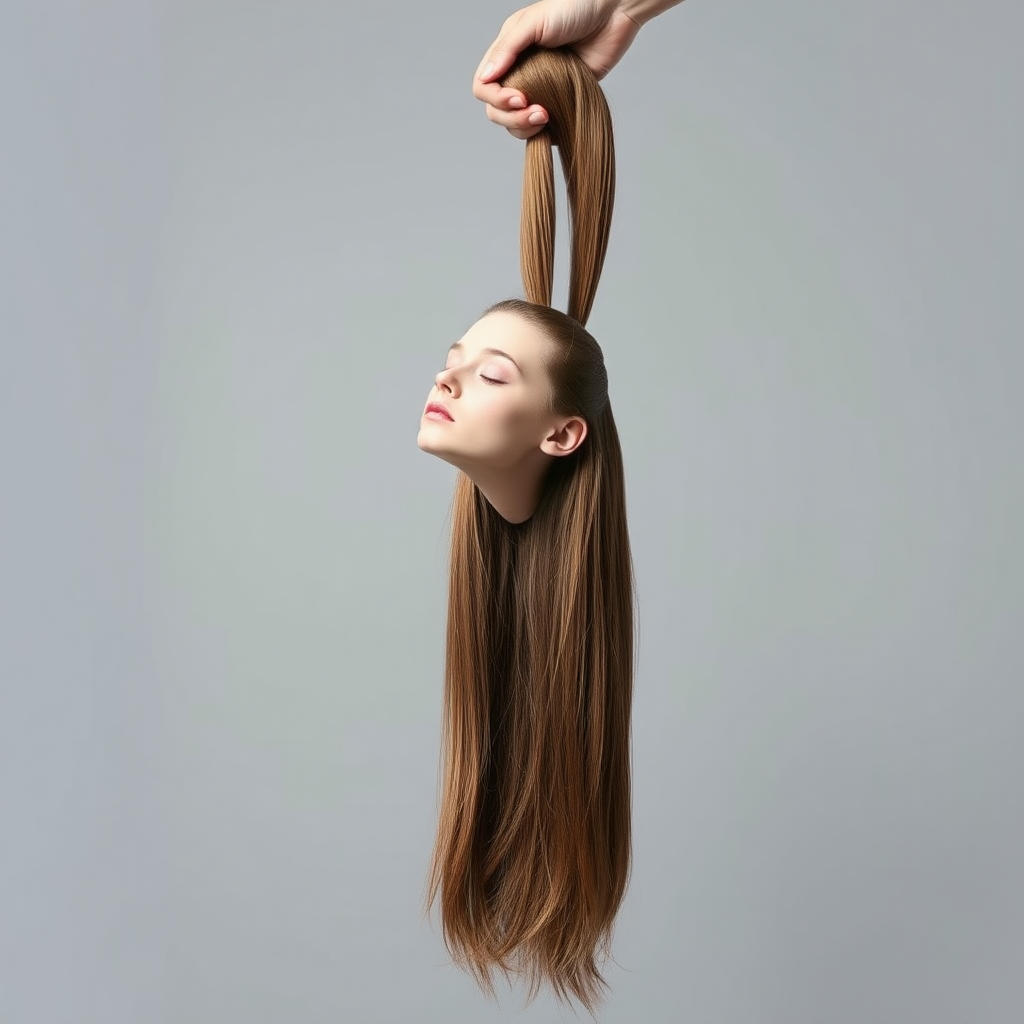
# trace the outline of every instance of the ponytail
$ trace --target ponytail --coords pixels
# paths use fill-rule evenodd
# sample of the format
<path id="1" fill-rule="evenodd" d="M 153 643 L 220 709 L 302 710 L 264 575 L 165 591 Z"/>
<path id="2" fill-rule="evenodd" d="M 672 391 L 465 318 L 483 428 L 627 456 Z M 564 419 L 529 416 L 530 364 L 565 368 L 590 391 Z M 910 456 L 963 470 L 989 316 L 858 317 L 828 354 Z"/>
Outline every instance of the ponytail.
<path id="1" fill-rule="evenodd" d="M 611 118 L 606 99 L 591 70 L 570 47 L 552 50 L 534 46 L 526 50 L 502 81 L 502 85 L 520 90 L 550 112 L 547 128 L 526 141 L 520 237 L 521 270 L 526 300 L 542 305 L 552 306 L 555 238 L 555 210 L 552 147 L 557 145 L 565 178 L 569 208 L 571 240 L 568 315 L 585 326 L 590 314 L 608 246 L 615 187 L 615 161 Z"/>

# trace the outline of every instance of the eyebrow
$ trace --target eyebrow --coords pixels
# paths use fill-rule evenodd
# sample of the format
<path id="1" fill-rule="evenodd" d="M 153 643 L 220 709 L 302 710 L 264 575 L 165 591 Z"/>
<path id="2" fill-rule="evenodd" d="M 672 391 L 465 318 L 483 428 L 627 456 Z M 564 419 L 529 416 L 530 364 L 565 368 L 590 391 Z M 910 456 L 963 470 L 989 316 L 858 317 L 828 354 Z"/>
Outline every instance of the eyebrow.
<path id="1" fill-rule="evenodd" d="M 482 352 L 490 355 L 494 355 L 506 358 L 511 362 L 521 374 L 523 372 L 514 358 L 507 353 L 497 348 L 488 347 L 481 350 Z M 449 351 L 463 349 L 462 342 L 456 342 L 450 346 Z"/>

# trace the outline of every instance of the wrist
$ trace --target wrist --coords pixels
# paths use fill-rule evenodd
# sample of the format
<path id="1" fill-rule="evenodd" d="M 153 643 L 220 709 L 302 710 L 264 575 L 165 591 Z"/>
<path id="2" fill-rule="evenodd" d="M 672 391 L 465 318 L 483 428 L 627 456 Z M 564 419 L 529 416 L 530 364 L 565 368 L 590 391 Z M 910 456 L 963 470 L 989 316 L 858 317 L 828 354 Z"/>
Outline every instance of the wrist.
<path id="1" fill-rule="evenodd" d="M 683 0 L 620 0 L 616 9 L 641 27 L 658 15 L 681 2 Z"/>

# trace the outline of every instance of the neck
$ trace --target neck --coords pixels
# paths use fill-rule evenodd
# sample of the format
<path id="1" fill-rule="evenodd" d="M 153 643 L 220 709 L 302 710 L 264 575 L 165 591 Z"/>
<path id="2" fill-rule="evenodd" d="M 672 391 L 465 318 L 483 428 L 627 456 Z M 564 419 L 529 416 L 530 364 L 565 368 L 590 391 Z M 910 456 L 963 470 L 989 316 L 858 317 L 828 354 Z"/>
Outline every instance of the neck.
<path id="1" fill-rule="evenodd" d="M 487 501 L 503 519 L 513 524 L 525 522 L 534 514 L 539 503 L 544 476 L 549 466 L 549 457 L 538 452 L 536 458 L 529 459 L 514 467 L 497 469 L 475 466 L 459 466 L 480 490 Z"/>

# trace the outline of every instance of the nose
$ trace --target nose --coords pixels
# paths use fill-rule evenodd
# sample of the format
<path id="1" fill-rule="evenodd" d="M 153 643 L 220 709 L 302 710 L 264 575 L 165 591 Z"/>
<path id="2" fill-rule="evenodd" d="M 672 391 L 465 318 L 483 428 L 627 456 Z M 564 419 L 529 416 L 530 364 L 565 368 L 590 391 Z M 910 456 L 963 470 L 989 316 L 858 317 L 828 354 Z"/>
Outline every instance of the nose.
<path id="1" fill-rule="evenodd" d="M 443 369 L 435 375 L 435 386 L 441 391 L 451 393 L 454 391 L 455 379 L 451 371 L 447 369 Z"/>

